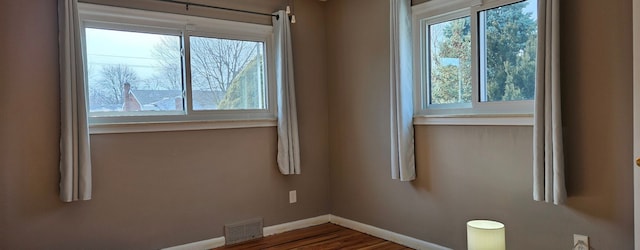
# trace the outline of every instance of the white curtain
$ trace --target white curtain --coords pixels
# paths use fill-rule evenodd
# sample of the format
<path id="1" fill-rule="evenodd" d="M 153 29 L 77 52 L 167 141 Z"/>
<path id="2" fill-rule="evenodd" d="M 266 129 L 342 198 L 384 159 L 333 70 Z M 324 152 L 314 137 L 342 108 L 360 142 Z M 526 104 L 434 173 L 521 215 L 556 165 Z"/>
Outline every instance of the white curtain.
<path id="1" fill-rule="evenodd" d="M 284 10 L 273 13 L 278 16 L 272 18 L 274 30 L 276 83 L 277 101 L 277 113 L 278 119 L 277 123 L 278 141 L 278 148 L 277 161 L 280 172 L 285 175 L 296 174 L 300 174 L 300 159 L 298 129 L 294 82 L 293 62 L 291 42 L 290 24 L 288 16 Z"/>
<path id="2" fill-rule="evenodd" d="M 410 181 L 416 179 L 414 147 L 413 114 L 413 100 L 412 55 L 411 0 L 391 0 L 390 4 L 391 62 L 390 73 L 391 129 L 391 156 L 392 178 L 404 181 Z"/>
<path id="3" fill-rule="evenodd" d="M 60 200 L 67 202 L 82 200 L 90 200 L 92 187 L 91 178 L 91 165 L 89 144 L 88 121 L 86 110 L 83 63 L 77 5 L 77 0 L 58 0 L 59 32 L 60 87 L 61 105 L 60 164 Z"/>
<path id="4" fill-rule="evenodd" d="M 559 0 L 538 0 L 538 26 L 539 30 L 536 87 L 534 119 L 534 137 L 533 154 L 534 166 L 533 170 L 534 176 L 534 200 L 558 204 L 563 204 L 566 199 L 566 192 L 564 176 L 564 161 L 561 114 L 560 75 L 560 56 L 559 17 Z"/>

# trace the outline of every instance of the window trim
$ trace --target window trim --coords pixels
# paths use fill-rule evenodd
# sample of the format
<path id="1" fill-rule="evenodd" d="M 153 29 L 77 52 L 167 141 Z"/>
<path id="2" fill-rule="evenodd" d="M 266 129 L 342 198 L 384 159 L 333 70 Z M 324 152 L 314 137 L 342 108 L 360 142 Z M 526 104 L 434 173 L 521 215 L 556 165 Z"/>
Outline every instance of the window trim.
<path id="1" fill-rule="evenodd" d="M 471 103 L 436 104 L 430 104 L 432 96 L 430 87 L 428 86 L 428 82 L 431 78 L 430 58 L 432 54 L 428 53 L 431 42 L 426 38 L 430 37 L 430 34 L 425 34 L 430 30 L 425 28 L 437 24 L 457 19 L 465 18 L 469 16 L 470 8 L 465 8 L 422 19 L 419 21 L 420 43 L 419 57 L 421 66 L 417 69 L 425 69 L 424 72 L 420 72 L 420 81 L 416 83 L 420 86 L 420 91 L 416 97 L 419 102 L 418 107 L 421 109 L 425 109 L 430 108 L 434 110 L 449 109 L 466 109 L 471 108 Z"/>
<path id="2" fill-rule="evenodd" d="M 110 134 L 133 133 L 156 132 L 186 131 L 201 130 L 229 129 L 246 128 L 277 127 L 277 119 L 261 119 L 259 120 L 227 120 L 205 121 L 191 121 L 169 122 L 158 122 L 128 123 L 94 124 L 90 126 L 89 131 L 90 134 Z"/>
<path id="3" fill-rule="evenodd" d="M 414 116 L 414 125 L 441 125 L 484 126 L 494 125 L 501 126 L 533 126 L 533 114 L 473 114 L 469 115 L 436 115 Z"/>
<path id="4" fill-rule="evenodd" d="M 261 42 L 264 43 L 265 96 L 267 100 L 265 109 L 243 110 L 193 110 L 191 106 L 191 85 L 185 81 L 190 80 L 188 60 L 184 60 L 189 56 L 189 51 L 185 49 L 183 57 L 183 90 L 186 104 L 183 111 L 171 111 L 148 113 L 137 113 L 131 116 L 124 115 L 112 116 L 92 116 L 89 112 L 89 124 L 91 133 L 101 133 L 105 131 L 109 133 L 128 132 L 172 131 L 181 130 L 273 126 L 276 116 L 275 65 L 273 46 L 273 26 L 232 21 L 152 11 L 85 3 L 78 3 L 83 48 L 85 41 L 84 27 L 102 28 L 159 34 L 179 35 L 184 43 L 188 43 L 189 37 L 193 35 L 197 36 Z M 86 69 L 86 50 L 83 49 L 84 66 Z M 145 124 L 149 127 L 141 129 Z M 211 125 L 219 122 L 219 125 Z"/>
<path id="5" fill-rule="evenodd" d="M 479 35 L 478 16 L 481 11 L 519 2 L 524 0 L 432 0 L 412 7 L 413 39 L 414 50 L 419 56 L 414 57 L 414 124 L 419 125 L 492 125 L 529 125 L 533 123 L 533 112 L 534 100 L 494 102 L 480 102 L 479 93 L 480 89 L 479 48 Z M 472 43 L 471 50 L 472 64 L 471 68 L 472 82 L 472 101 L 468 104 L 442 104 L 428 105 L 429 98 L 428 75 L 428 43 L 426 34 L 428 25 L 467 16 L 471 18 L 471 39 Z M 477 118 L 479 122 L 472 122 Z"/>

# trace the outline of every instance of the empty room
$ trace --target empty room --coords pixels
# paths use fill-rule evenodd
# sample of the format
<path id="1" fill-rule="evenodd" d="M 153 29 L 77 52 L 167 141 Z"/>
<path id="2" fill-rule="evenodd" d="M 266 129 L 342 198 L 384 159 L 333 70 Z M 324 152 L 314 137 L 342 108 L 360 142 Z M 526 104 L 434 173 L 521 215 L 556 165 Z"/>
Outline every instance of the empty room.
<path id="1" fill-rule="evenodd" d="M 2 0 L 0 8 L 0 249 L 406 249 L 580 249 L 609 250 L 640 249 L 639 219 L 640 171 L 635 159 L 640 156 L 640 96 L 640 41 L 640 6 L 633 0 L 184 0 Z"/>

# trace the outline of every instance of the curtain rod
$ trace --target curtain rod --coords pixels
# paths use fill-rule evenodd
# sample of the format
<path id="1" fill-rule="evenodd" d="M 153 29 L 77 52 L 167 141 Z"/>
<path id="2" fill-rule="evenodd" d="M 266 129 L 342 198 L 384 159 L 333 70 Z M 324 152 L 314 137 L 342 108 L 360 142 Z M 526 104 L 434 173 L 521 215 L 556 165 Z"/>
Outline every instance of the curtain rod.
<path id="1" fill-rule="evenodd" d="M 186 2 L 182 1 L 172 0 L 157 0 L 157 1 L 173 3 L 178 4 L 183 4 L 185 5 L 187 10 L 189 10 L 189 6 L 194 6 L 208 8 L 223 10 L 228 11 L 240 12 L 250 14 L 261 15 L 266 16 L 270 16 L 274 17 L 279 18 L 279 16 L 280 15 L 257 12 L 245 10 L 236 9 L 223 7 L 208 5 L 203 4 Z"/>

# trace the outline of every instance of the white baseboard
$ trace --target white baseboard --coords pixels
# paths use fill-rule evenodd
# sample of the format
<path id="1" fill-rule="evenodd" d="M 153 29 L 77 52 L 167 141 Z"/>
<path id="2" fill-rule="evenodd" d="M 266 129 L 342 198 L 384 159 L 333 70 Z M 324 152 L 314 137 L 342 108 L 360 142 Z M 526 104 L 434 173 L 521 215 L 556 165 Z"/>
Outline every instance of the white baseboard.
<path id="1" fill-rule="evenodd" d="M 330 222 L 334 224 L 338 225 L 383 239 L 416 249 L 433 250 L 450 250 L 452 249 L 435 244 L 410 237 L 362 223 L 332 215 L 330 217 Z"/>
<path id="2" fill-rule="evenodd" d="M 225 237 L 216 237 L 218 238 L 214 238 L 206 240 L 195 242 L 177 246 L 162 249 L 165 250 L 204 250 L 221 247 L 225 245 Z"/>
<path id="3" fill-rule="evenodd" d="M 417 239 L 355 221 L 328 214 L 320 216 L 291 222 L 265 227 L 263 229 L 263 233 L 265 237 L 290 231 L 327 223 L 332 223 L 338 225 L 383 239 L 416 249 L 433 250 L 452 250 L 442 246 Z M 225 246 L 225 237 L 219 237 L 210 239 L 186 244 L 162 249 L 165 250 L 204 250 Z"/>
<path id="4" fill-rule="evenodd" d="M 295 221 L 281 224 L 265 227 L 264 226 L 263 233 L 264 237 L 269 236 L 294 230 L 322 224 L 330 222 L 331 215 L 324 215 L 316 217 Z"/>

